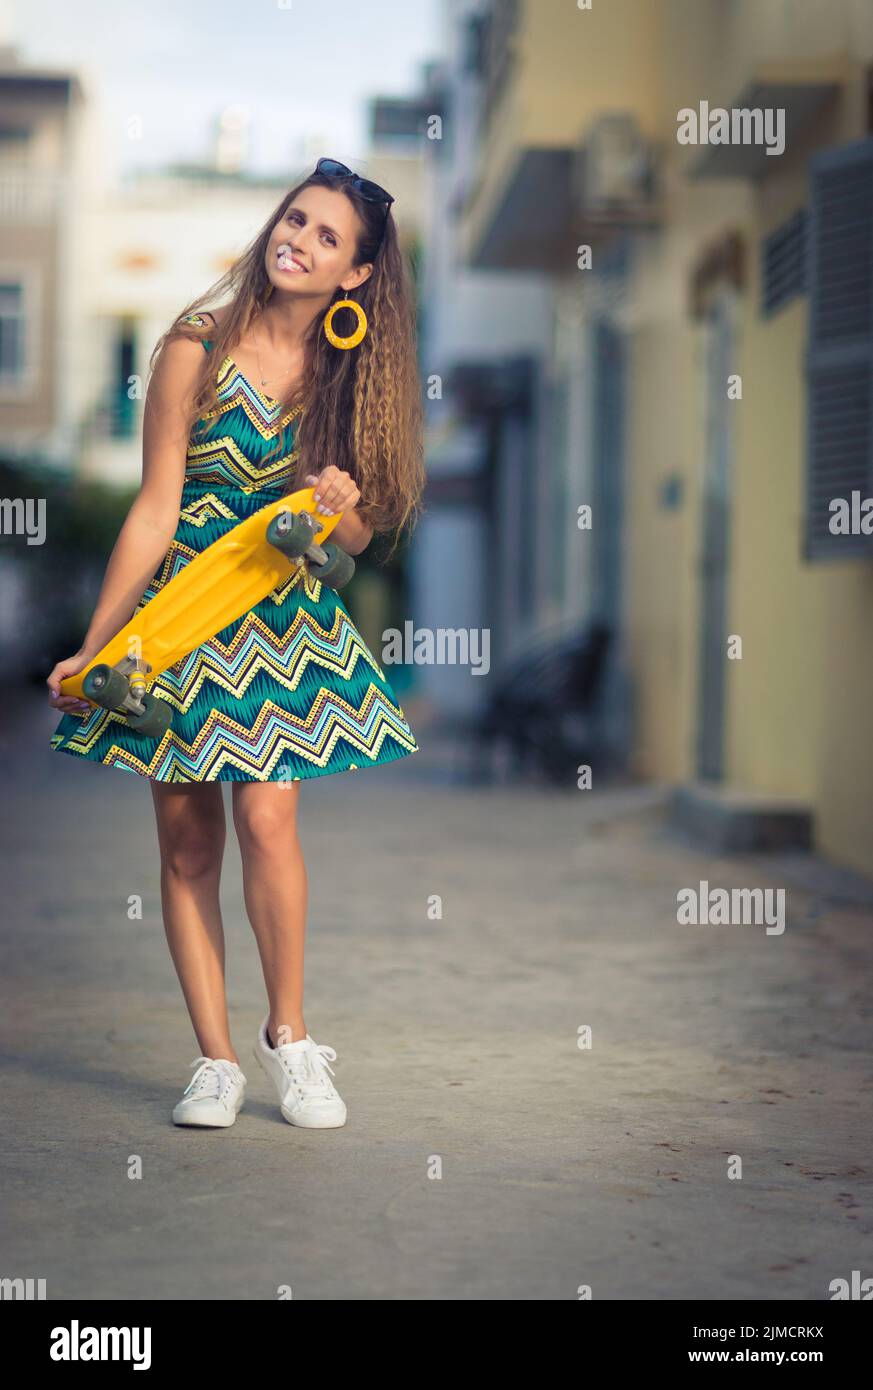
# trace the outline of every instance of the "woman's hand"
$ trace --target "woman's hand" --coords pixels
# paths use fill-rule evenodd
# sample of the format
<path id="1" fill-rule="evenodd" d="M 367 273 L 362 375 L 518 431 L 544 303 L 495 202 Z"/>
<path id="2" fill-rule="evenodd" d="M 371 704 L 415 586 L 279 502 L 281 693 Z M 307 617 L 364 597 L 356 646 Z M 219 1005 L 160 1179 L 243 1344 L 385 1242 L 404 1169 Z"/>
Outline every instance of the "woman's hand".
<path id="1" fill-rule="evenodd" d="M 80 651 L 72 657 L 57 663 L 47 678 L 46 683 L 50 690 L 49 701 L 53 709 L 74 715 L 85 713 L 92 708 L 91 703 L 81 697 L 62 695 L 60 691 L 60 683 L 62 679 L 79 674 L 93 659 L 93 654 Z"/>
<path id="2" fill-rule="evenodd" d="M 306 481 L 316 488 L 314 500 L 321 514 L 331 515 L 353 509 L 360 499 L 361 493 L 348 473 L 338 469 L 334 464 L 324 469 L 319 477 L 308 475 Z"/>

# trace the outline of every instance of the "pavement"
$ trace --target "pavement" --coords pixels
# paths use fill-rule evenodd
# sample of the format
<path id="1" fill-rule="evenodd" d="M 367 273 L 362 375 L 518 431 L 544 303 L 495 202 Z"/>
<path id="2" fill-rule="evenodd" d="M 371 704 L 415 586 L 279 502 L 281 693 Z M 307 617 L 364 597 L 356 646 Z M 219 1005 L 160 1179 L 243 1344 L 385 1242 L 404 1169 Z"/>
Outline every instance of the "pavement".
<path id="1" fill-rule="evenodd" d="M 680 839 L 665 819 L 666 788 L 614 783 L 588 792 L 529 783 L 465 784 L 463 748 L 415 720 L 413 699 L 403 701 L 422 751 L 397 763 L 304 784 L 300 830 L 309 874 L 305 1012 L 310 1033 L 337 1050 L 334 1081 L 350 1112 L 345 1128 L 310 1132 L 287 1125 L 250 1049 L 266 1004 L 259 960 L 244 910 L 239 855 L 230 820 L 222 889 L 232 1034 L 249 1082 L 248 1098 L 233 1128 L 203 1132 L 176 1128 L 169 1119 L 198 1051 L 163 935 L 152 801 L 141 778 L 49 751 L 46 740 L 58 721 L 39 690 L 7 695 L 0 755 L 4 855 L 2 1277 L 46 1278 L 48 1299 L 221 1300 L 320 1300 L 577 1300 L 587 1289 L 596 1300 L 827 1300 L 832 1279 L 873 1276 L 871 1170 L 873 885 L 810 855 L 719 859 Z M 787 926 L 679 924 L 676 894 L 703 881 L 724 887 L 785 888 Z M 132 894 L 142 898 L 142 920 L 128 916 Z"/>

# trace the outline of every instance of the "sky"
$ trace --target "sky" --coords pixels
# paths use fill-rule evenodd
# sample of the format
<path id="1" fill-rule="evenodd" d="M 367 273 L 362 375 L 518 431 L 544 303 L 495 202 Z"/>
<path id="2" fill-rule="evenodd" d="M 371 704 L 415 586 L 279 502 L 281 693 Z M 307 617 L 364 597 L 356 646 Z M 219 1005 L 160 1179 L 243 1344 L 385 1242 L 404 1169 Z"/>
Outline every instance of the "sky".
<path id="1" fill-rule="evenodd" d="M 95 106 L 97 129 L 104 145 L 102 157 L 118 176 L 139 168 L 158 168 L 177 160 L 203 162 L 210 158 L 218 115 L 225 107 L 240 106 L 248 113 L 250 154 L 246 165 L 252 172 L 274 174 L 318 154 L 330 154 L 366 174 L 367 100 L 374 95 L 409 96 L 420 90 L 423 64 L 439 57 L 442 0 L 249 0 L 4 0 L 0 0 L 0 43 L 17 45 L 25 62 L 76 72 Z"/>

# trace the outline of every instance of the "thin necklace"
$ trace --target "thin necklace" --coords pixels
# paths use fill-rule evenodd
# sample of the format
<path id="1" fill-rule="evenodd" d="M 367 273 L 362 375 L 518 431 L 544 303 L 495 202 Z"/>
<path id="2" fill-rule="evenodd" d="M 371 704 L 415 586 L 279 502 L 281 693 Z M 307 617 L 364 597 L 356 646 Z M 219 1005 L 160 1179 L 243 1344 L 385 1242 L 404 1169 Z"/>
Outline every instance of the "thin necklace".
<path id="1" fill-rule="evenodd" d="M 262 385 L 271 384 L 276 381 L 280 380 L 294 370 L 294 366 L 289 367 L 285 372 L 275 378 L 270 379 L 264 378 L 261 373 L 262 372 L 259 352 L 257 342 L 256 343 L 256 353 L 258 364 L 259 377 Z"/>

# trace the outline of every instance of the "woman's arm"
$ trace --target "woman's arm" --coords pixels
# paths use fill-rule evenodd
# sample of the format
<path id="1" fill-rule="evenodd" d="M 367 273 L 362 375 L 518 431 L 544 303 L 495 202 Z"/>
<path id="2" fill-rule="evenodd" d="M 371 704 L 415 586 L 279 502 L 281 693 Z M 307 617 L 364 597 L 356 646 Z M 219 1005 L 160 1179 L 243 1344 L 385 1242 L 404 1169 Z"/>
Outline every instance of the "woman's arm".
<path id="1" fill-rule="evenodd" d="M 331 533 L 331 539 L 336 541 L 337 545 L 351 555 L 360 554 L 369 544 L 373 535 L 373 528 L 360 517 L 355 510 L 351 509 L 346 511 Z"/>
<path id="2" fill-rule="evenodd" d="M 177 337 L 166 344 L 160 354 L 148 387 L 144 411 L 142 480 L 140 490 L 129 510 L 111 554 L 94 613 L 79 654 L 95 655 L 130 619 L 148 583 L 168 549 L 177 528 L 188 446 L 186 411 L 199 372 L 203 349 L 199 342 Z"/>

